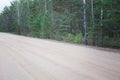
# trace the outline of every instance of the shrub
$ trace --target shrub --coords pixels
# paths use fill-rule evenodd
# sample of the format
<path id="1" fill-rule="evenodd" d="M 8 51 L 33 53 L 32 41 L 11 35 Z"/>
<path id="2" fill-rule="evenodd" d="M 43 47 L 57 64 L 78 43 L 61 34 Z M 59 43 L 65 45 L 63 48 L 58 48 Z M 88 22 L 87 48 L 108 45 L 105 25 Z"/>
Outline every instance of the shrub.
<path id="1" fill-rule="evenodd" d="M 83 37 L 82 34 L 79 34 L 75 35 L 68 33 L 70 34 L 68 34 L 62 39 L 66 42 L 70 42 L 77 43 L 81 43 L 83 41 Z"/>
<path id="2" fill-rule="evenodd" d="M 76 43 L 81 43 L 83 41 L 83 37 L 82 34 L 76 34 L 78 35 L 74 36 L 73 42 Z"/>

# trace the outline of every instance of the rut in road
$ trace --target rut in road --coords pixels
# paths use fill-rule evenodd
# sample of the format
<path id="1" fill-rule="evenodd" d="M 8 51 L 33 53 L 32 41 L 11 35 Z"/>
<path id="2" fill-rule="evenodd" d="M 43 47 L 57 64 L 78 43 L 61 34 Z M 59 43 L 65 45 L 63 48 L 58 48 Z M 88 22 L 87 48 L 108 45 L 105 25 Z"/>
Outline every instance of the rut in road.
<path id="1" fill-rule="evenodd" d="M 120 80 L 120 53 L 118 52 L 113 52 L 105 51 L 88 47 L 86 46 L 81 46 L 65 43 L 54 41 L 47 40 L 43 39 L 37 39 L 20 36 L 4 33 L 0 33 L 0 80 Z"/>

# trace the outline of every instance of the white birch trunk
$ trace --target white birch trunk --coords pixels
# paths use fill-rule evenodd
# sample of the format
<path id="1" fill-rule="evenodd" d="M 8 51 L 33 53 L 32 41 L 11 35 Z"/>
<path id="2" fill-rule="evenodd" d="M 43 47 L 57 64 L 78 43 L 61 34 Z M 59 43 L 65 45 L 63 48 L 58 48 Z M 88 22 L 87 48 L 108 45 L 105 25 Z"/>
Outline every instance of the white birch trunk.
<path id="1" fill-rule="evenodd" d="M 47 1 L 45 0 L 45 15 L 47 12 Z"/>
<path id="2" fill-rule="evenodd" d="M 100 24 L 102 28 L 103 24 L 102 22 L 103 18 L 103 7 L 101 7 L 101 24 Z"/>

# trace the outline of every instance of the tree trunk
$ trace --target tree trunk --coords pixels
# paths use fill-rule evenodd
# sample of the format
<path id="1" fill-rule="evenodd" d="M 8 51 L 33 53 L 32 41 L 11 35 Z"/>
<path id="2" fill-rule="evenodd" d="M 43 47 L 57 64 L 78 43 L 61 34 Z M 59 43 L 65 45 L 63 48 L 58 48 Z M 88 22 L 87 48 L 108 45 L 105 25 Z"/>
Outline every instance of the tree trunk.
<path id="1" fill-rule="evenodd" d="M 27 5 L 27 9 L 28 13 L 27 11 L 27 17 L 31 16 L 30 15 L 30 7 L 29 2 L 30 1 L 26 0 Z M 30 28 L 31 25 L 28 26 L 28 31 L 31 32 L 32 30 Z"/>
<path id="2" fill-rule="evenodd" d="M 73 34 L 73 20 L 71 18 L 70 23 L 70 33 Z M 71 15 L 73 12 L 72 7 L 73 9 L 73 5 L 72 3 L 69 7 L 69 11 Z"/>
<path id="3" fill-rule="evenodd" d="M 18 23 L 18 34 L 20 35 L 21 34 L 20 27 L 20 15 L 19 4 L 19 0 L 17 0 L 17 11 Z"/>
<path id="4" fill-rule="evenodd" d="M 47 12 L 47 1 L 45 0 L 45 15 Z"/>
<path id="5" fill-rule="evenodd" d="M 55 23 L 54 18 L 53 6 L 53 2 L 54 1 L 50 0 L 50 6 L 51 18 L 52 25 L 53 27 Z"/>
<path id="6" fill-rule="evenodd" d="M 91 9 L 92 19 L 92 23 L 93 35 L 93 45 L 97 45 L 96 44 L 95 38 L 96 40 L 95 33 L 95 29 L 94 16 L 94 0 L 91 0 Z"/>
<path id="7" fill-rule="evenodd" d="M 86 0 L 83 0 L 84 8 L 84 25 L 83 23 L 84 29 L 84 41 L 85 45 L 89 44 L 87 42 L 87 27 L 86 14 Z"/>
<path id="8" fill-rule="evenodd" d="M 101 18 L 101 19 L 100 23 L 101 21 L 100 25 L 102 30 L 101 43 L 102 48 L 103 46 L 103 37 L 104 39 L 103 30 L 103 22 L 102 24 L 103 18 L 103 7 L 101 5 L 101 16 L 100 14 Z"/>

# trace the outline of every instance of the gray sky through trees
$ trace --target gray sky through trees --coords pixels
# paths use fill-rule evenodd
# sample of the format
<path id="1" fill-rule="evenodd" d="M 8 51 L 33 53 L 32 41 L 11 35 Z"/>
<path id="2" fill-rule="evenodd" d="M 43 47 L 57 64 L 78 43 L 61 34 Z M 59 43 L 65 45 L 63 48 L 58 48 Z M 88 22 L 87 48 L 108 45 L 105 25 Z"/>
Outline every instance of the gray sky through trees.
<path id="1" fill-rule="evenodd" d="M 10 6 L 10 2 L 14 0 L 0 0 L 0 14 L 2 12 L 5 6 Z"/>

